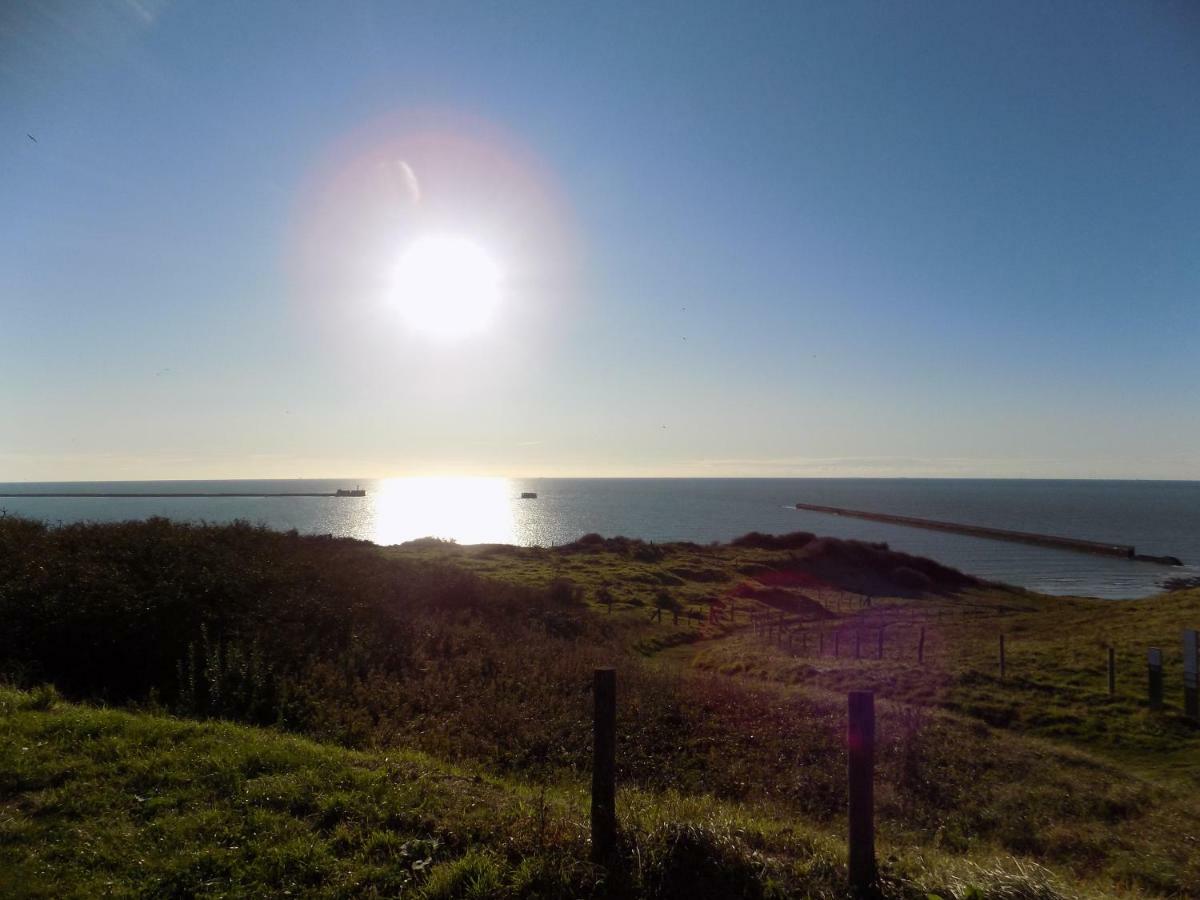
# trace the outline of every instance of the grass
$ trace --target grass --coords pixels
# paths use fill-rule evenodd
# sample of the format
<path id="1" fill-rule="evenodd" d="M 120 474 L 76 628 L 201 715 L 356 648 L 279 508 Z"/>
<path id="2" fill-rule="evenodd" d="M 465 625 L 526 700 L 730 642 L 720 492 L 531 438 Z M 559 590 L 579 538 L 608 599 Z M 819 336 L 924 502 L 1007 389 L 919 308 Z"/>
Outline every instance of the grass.
<path id="1" fill-rule="evenodd" d="M 0 764 L 4 799 L 0 806 L 0 894 L 23 897 L 312 895 L 413 896 L 426 898 L 611 896 L 718 897 L 844 896 L 844 866 L 836 834 L 700 796 L 625 790 L 620 797 L 622 863 L 611 876 L 587 862 L 586 795 L 577 785 L 533 786 L 444 763 L 414 751 L 352 751 L 258 728 L 93 708 L 46 699 L 47 695 L 4 689 L 0 691 Z M 1076 895 L 1047 870 L 1027 861 L 1001 857 L 969 860 L 935 852 L 885 847 L 883 897 L 1061 897 Z"/>
<path id="2" fill-rule="evenodd" d="M 1129 602 L 1047 597 L 994 585 L 876 546 L 796 535 L 706 546 L 589 538 L 563 548 L 467 547 L 427 540 L 390 548 L 234 526 L 200 527 L 157 522 L 51 528 L 0 519 L 0 673 L 32 689 L 0 694 L 0 871 L 14 873 L 0 893 L 210 895 L 270 893 L 441 896 L 840 896 L 844 895 L 845 692 L 868 687 L 879 695 L 877 814 L 888 897 L 1200 896 L 1200 848 L 1193 797 L 1200 780 L 1200 732 L 1178 710 L 1179 630 L 1200 621 L 1200 589 Z M 599 663 L 618 666 L 622 863 L 610 877 L 588 864 L 586 790 L 590 761 L 590 672 Z M 1153 642 L 1165 650 L 1169 708 L 1151 712 L 1144 704 L 1144 651 Z M 1104 663 L 1107 645 L 1117 647 L 1118 693 L 1107 696 Z M 996 642 L 1007 635 L 1008 677 L 997 677 Z M 792 641 L 757 626 L 782 617 Z M 915 659 L 920 629 L 926 633 L 924 664 Z M 885 658 L 874 660 L 882 627 Z"/>
<path id="3" fill-rule="evenodd" d="M 1042 737 L 1097 753 L 1147 777 L 1177 778 L 1192 786 L 1200 785 L 1200 727 L 1182 714 L 1181 630 L 1200 622 L 1200 591 L 1193 589 L 1136 601 L 1104 601 L 1036 598 L 991 590 L 968 592 L 957 600 L 969 607 L 937 618 L 918 600 L 912 621 L 903 605 L 860 611 L 824 627 L 809 625 L 808 652 L 801 652 L 799 637 L 794 638 L 792 652 L 750 634 L 708 646 L 696 656 L 695 665 L 808 689 L 839 692 L 867 687 L 888 698 L 957 712 L 1004 730 Z M 1167 688 L 1163 711 L 1148 709 L 1146 650 L 1153 645 L 1163 649 Z M 817 655 L 817 631 L 832 632 L 835 627 L 843 631 L 842 659 L 832 658 L 832 638 L 827 638 L 826 656 Z M 1110 697 L 1107 688 L 1107 647 L 1115 649 L 1116 692 Z M 853 638 L 861 623 L 865 635 L 862 660 L 853 659 Z M 1001 679 L 998 665 L 999 635 L 1006 637 L 1006 676 Z M 878 625 L 885 622 L 885 659 L 876 660 Z M 916 665 L 918 633 L 926 630 L 925 665 Z"/>

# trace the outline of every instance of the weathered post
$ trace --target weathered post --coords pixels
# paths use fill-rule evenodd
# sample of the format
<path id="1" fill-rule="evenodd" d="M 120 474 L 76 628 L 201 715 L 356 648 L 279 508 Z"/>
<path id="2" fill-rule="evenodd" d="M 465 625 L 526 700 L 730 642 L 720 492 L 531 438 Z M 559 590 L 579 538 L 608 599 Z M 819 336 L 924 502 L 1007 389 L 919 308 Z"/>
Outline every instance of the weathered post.
<path id="1" fill-rule="evenodd" d="M 807 630 L 803 628 L 800 633 L 801 637 L 801 653 L 804 657 L 808 655 L 807 643 L 808 645 Z"/>
<path id="2" fill-rule="evenodd" d="M 607 864 L 614 856 L 616 844 L 615 783 L 615 751 L 616 681 L 614 668 L 599 668 L 594 671 L 594 741 L 591 810 L 592 861 L 601 864 Z"/>
<path id="3" fill-rule="evenodd" d="M 1200 722 L 1200 631 L 1189 629 L 1183 632 L 1184 703 L 1184 711 L 1185 715 Z"/>
<path id="4" fill-rule="evenodd" d="M 925 629 L 922 625 L 920 629 L 918 644 L 918 663 L 923 665 L 924 658 L 925 638 Z"/>
<path id="5" fill-rule="evenodd" d="M 885 632 L 883 627 L 881 626 L 878 632 L 877 659 L 882 660 L 884 653 L 884 636 Z"/>
<path id="6" fill-rule="evenodd" d="M 835 658 L 840 658 L 840 636 L 841 632 L 840 629 L 835 631 L 834 636 L 834 652 Z"/>
<path id="7" fill-rule="evenodd" d="M 1115 695 L 1115 649 L 1110 645 L 1107 650 L 1107 673 L 1108 693 L 1110 697 Z"/>
<path id="8" fill-rule="evenodd" d="M 822 630 L 818 632 L 818 656 L 822 658 L 824 654 L 825 636 L 825 632 Z"/>
<path id="9" fill-rule="evenodd" d="M 849 882 L 851 890 L 858 896 L 867 896 L 876 882 L 876 867 L 874 845 L 873 783 L 875 722 L 872 691 L 851 691 L 849 695 L 847 741 L 848 745 L 849 827 Z"/>
<path id="10" fill-rule="evenodd" d="M 861 659 L 861 640 L 862 634 L 861 629 L 857 629 L 855 633 L 855 660 Z"/>
<path id="11" fill-rule="evenodd" d="M 1162 652 L 1160 648 L 1149 648 L 1148 655 L 1148 693 L 1149 707 L 1156 710 L 1162 708 L 1163 702 L 1163 679 Z"/>
<path id="12" fill-rule="evenodd" d="M 1000 633 L 999 640 L 999 673 L 1000 679 L 1004 679 L 1006 675 L 1006 664 L 1005 641 L 1005 636 Z"/>

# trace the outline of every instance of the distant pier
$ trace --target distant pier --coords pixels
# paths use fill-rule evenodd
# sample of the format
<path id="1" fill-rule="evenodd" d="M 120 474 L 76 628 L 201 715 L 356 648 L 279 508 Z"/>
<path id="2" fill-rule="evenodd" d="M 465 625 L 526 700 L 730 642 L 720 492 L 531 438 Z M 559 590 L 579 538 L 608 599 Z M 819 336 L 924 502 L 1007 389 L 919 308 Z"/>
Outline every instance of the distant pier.
<path id="1" fill-rule="evenodd" d="M 797 502 L 795 509 L 844 516 L 848 516 L 886 523 L 961 534 L 990 539 L 1044 546 L 1058 549 L 1116 557 L 1176 566 L 1182 565 L 1181 559 L 1171 556 L 1156 556 L 1137 554 L 1134 545 L 1113 544 L 1059 536 L 1017 531 L 934 520 L 803 503 Z"/>
<path id="2" fill-rule="evenodd" d="M 219 498 L 271 498 L 294 497 L 358 497 L 365 496 L 365 492 L 340 491 L 336 492 L 182 492 L 161 493 L 141 492 L 36 492 L 0 493 L 0 498 L 133 498 L 144 499 Z"/>

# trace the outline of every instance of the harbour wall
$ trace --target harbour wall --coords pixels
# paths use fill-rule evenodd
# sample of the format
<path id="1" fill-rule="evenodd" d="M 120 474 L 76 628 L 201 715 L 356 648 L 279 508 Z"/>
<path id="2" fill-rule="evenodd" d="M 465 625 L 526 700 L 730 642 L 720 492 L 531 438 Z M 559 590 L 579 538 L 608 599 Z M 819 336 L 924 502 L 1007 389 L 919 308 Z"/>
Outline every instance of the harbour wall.
<path id="1" fill-rule="evenodd" d="M 1183 565 L 1178 558 L 1170 556 L 1154 556 L 1137 554 L 1134 545 L 1099 542 L 1061 536 L 1018 531 L 890 514 L 872 512 L 797 502 L 796 509 L 842 516 L 849 516 L 874 521 L 955 533 L 990 539 L 1023 543 L 1073 551 L 1117 557 L 1169 565 Z"/>

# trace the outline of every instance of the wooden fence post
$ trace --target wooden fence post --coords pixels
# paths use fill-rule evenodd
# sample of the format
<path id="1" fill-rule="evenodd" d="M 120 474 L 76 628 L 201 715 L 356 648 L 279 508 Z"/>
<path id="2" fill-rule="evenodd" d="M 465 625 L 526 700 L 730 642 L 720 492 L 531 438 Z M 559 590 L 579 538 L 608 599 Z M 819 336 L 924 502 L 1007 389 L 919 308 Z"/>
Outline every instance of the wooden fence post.
<path id="1" fill-rule="evenodd" d="M 923 665 L 924 658 L 925 638 L 925 629 L 922 625 L 920 629 L 918 645 L 918 663 Z"/>
<path id="2" fill-rule="evenodd" d="M 884 636 L 885 632 L 883 627 L 880 627 L 878 633 L 877 659 L 882 660 L 884 653 Z"/>
<path id="3" fill-rule="evenodd" d="M 999 640 L 999 673 L 1000 679 L 1004 679 L 1006 675 L 1006 664 L 1005 641 L 1005 636 L 1000 633 Z"/>
<path id="4" fill-rule="evenodd" d="M 1183 632 L 1184 705 L 1184 715 L 1200 722 L 1200 631 L 1189 629 Z"/>
<path id="5" fill-rule="evenodd" d="M 825 636 L 825 632 L 822 630 L 818 632 L 818 639 L 819 643 L 818 648 L 818 656 L 822 658 L 824 654 Z"/>
<path id="6" fill-rule="evenodd" d="M 1148 648 L 1148 692 L 1149 708 L 1156 710 L 1161 709 L 1163 704 L 1163 682 L 1162 651 L 1158 648 Z"/>
<path id="7" fill-rule="evenodd" d="M 1109 696 L 1115 696 L 1115 649 L 1110 645 L 1107 650 L 1107 674 L 1108 692 Z"/>
<path id="8" fill-rule="evenodd" d="M 855 633 L 855 660 L 861 659 L 861 640 L 862 634 L 861 629 L 857 629 Z"/>
<path id="9" fill-rule="evenodd" d="M 835 631 L 834 646 L 834 651 L 835 658 L 840 658 L 840 629 Z"/>
<path id="10" fill-rule="evenodd" d="M 599 864 L 607 864 L 613 857 L 616 847 L 615 768 L 616 677 L 614 668 L 599 668 L 594 671 L 594 741 L 591 807 L 592 860 Z"/>
<path id="11" fill-rule="evenodd" d="M 849 695 L 847 740 L 848 744 L 849 826 L 849 881 L 851 889 L 856 895 L 865 896 L 870 892 L 876 880 L 876 866 L 874 844 L 874 824 L 873 791 L 875 725 L 873 691 L 851 691 Z"/>

